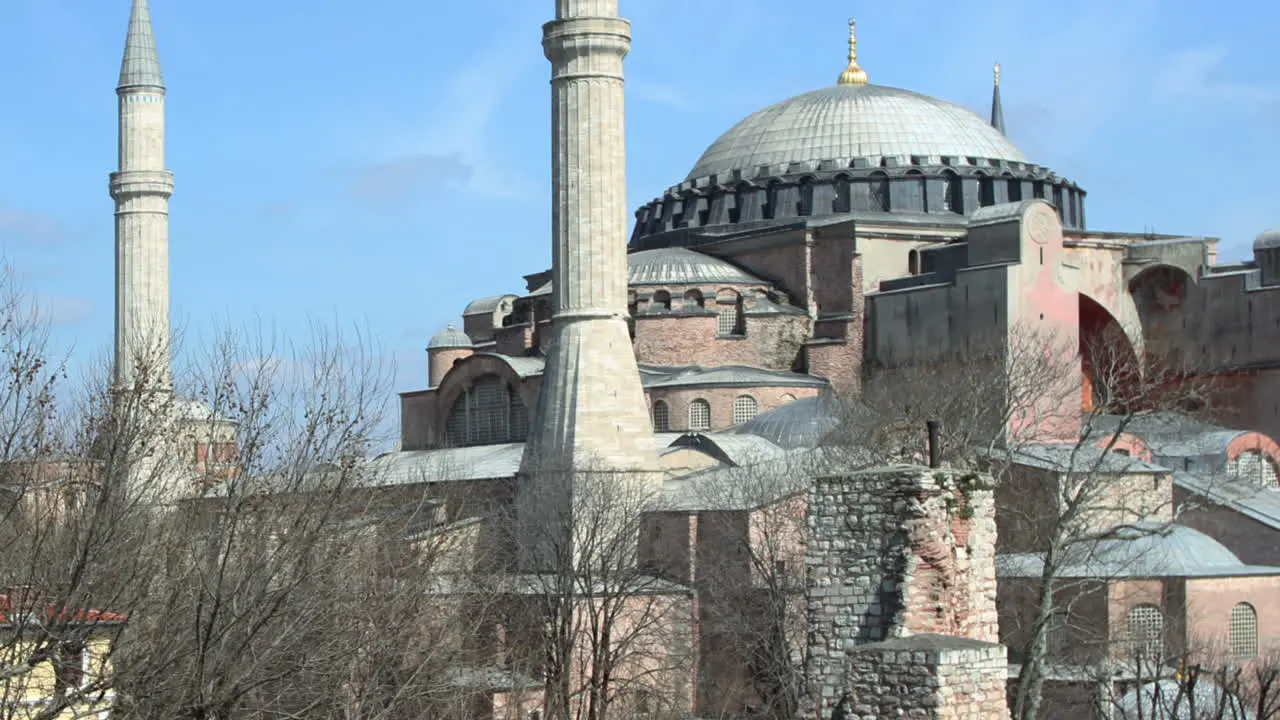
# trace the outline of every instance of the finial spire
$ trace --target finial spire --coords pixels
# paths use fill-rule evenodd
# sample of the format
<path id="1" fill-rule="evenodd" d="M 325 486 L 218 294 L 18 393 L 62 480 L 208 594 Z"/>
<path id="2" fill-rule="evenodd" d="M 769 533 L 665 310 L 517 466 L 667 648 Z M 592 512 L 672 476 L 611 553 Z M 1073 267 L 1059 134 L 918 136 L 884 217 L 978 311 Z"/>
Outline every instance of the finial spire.
<path id="1" fill-rule="evenodd" d="M 1000 87 L 1001 65 L 996 61 L 993 68 L 993 73 L 994 81 L 990 125 L 1003 135 L 1006 134 L 1001 98 Z"/>
<path id="2" fill-rule="evenodd" d="M 164 87 L 147 0 L 132 0 L 132 5 L 125 48 L 120 71 L 118 89 L 133 87 Z"/>
<path id="3" fill-rule="evenodd" d="M 867 73 L 859 65 L 857 59 L 856 26 L 855 19 L 849 18 L 849 63 L 847 67 L 840 75 L 838 79 L 838 85 L 864 85 L 868 83 Z"/>

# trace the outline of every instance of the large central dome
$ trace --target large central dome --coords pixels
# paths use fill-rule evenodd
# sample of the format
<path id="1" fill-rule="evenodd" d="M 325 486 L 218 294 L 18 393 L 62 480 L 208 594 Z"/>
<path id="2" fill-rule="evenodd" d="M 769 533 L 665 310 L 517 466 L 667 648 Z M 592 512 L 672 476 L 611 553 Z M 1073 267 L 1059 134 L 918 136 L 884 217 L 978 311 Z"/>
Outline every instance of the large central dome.
<path id="1" fill-rule="evenodd" d="M 902 165 L 911 164 L 910 157 L 930 158 L 949 157 L 1025 162 L 1025 157 L 1003 135 L 976 114 L 957 105 L 906 90 L 868 84 L 842 84 L 802 94 L 753 113 L 725 133 L 706 150 L 685 179 L 692 180 L 739 170 L 755 172 L 760 166 L 784 167 L 792 163 L 813 164 L 834 161 L 846 166 L 852 158 L 899 158 Z"/>

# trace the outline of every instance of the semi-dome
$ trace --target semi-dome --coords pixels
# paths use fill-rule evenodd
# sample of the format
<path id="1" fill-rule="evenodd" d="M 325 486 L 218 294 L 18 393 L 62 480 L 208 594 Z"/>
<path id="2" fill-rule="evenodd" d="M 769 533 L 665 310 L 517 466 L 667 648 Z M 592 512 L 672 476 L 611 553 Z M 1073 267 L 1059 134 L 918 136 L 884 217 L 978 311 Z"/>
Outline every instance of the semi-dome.
<path id="1" fill-rule="evenodd" d="M 755 284 L 763 281 L 726 260 L 683 248 L 662 248 L 653 250 L 635 252 L 628 255 L 629 284 L 633 286 L 642 285 L 699 284 L 709 283 Z"/>
<path id="2" fill-rule="evenodd" d="M 841 84 L 798 95 L 751 114 L 717 139 L 702 155 L 685 179 L 690 180 L 739 171 L 753 175 L 762 166 L 785 168 L 795 165 L 810 165 L 814 171 L 826 162 L 847 167 L 854 158 L 897 158 L 902 165 L 911 165 L 911 158 L 976 158 L 1026 163 L 1024 155 L 995 128 L 968 109 L 912 91 L 870 84 Z"/>
<path id="3" fill-rule="evenodd" d="M 458 349 L 461 348 L 472 348 L 474 345 L 470 337 L 464 332 L 449 325 L 446 329 L 434 335 L 430 340 L 427 347 L 428 350 Z"/>

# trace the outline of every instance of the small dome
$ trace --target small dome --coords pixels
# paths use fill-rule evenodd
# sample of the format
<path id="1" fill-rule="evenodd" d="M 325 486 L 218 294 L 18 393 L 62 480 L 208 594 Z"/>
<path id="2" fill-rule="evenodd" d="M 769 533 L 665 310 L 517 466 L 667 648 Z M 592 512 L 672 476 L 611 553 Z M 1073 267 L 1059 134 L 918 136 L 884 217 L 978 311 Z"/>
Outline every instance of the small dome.
<path id="1" fill-rule="evenodd" d="M 450 324 L 446 329 L 438 333 L 431 338 L 427 347 L 428 350 L 433 350 L 467 348 L 472 348 L 474 345 L 471 339 L 465 332 L 456 329 Z"/>
<path id="2" fill-rule="evenodd" d="M 735 434 L 748 434 L 763 438 L 784 449 L 816 448 L 841 424 L 841 409 L 837 401 L 826 395 L 797 399 L 770 411 L 759 414 L 755 417 L 726 431 Z"/>
<path id="3" fill-rule="evenodd" d="M 715 283 L 746 284 L 757 284 L 763 281 L 729 262 L 715 257 L 683 248 L 662 248 L 633 253 L 628 256 L 629 276 L 629 285 L 669 285 Z"/>
<path id="4" fill-rule="evenodd" d="M 738 170 L 753 176 L 759 166 L 785 166 L 796 162 L 816 165 L 824 161 L 892 157 L 908 163 L 911 156 L 934 157 L 969 157 L 1026 163 L 1024 155 L 997 130 L 969 109 L 907 90 L 868 84 L 842 84 L 812 91 L 781 102 L 751 114 L 715 141 L 703 154 L 687 177 L 687 181 Z"/>
<path id="5" fill-rule="evenodd" d="M 1268 229 L 1258 235 L 1254 242 L 1253 247 L 1254 251 L 1280 248 L 1280 229 Z"/>

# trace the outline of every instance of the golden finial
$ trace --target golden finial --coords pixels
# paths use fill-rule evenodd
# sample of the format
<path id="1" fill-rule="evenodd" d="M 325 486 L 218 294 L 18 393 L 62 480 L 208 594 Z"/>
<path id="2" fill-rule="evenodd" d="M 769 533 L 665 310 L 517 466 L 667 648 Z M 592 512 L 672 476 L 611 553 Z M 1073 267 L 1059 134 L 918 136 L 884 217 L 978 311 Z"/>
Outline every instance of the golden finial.
<path id="1" fill-rule="evenodd" d="M 999 62 L 996 62 L 993 67 L 994 81 L 994 85 L 998 87 L 1000 84 L 1001 66 Z"/>
<path id="2" fill-rule="evenodd" d="M 849 22 L 849 63 L 847 67 L 839 76 L 838 85 L 864 85 L 868 83 L 867 73 L 860 67 L 857 61 L 857 53 L 855 23 L 855 19 L 851 18 Z"/>

